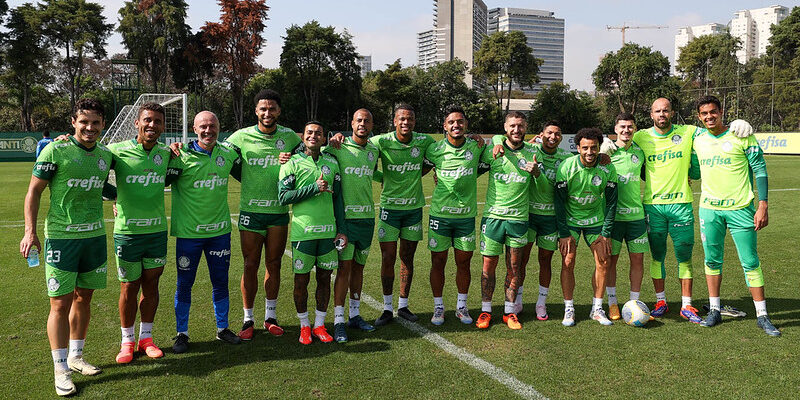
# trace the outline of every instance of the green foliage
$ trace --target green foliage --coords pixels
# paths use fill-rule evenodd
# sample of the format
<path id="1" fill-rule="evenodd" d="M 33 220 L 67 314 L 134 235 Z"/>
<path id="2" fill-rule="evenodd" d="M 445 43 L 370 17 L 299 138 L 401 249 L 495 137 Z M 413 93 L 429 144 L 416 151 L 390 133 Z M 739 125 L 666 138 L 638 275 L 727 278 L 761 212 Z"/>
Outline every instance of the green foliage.
<path id="1" fill-rule="evenodd" d="M 732 37 L 728 32 L 722 34 L 706 35 L 695 38 L 682 48 L 676 64 L 677 71 L 683 74 L 688 83 L 694 87 L 713 86 L 730 86 L 736 84 L 737 70 L 740 66 L 735 54 L 740 47 L 739 39 Z"/>
<path id="2" fill-rule="evenodd" d="M 580 129 L 586 127 L 597 127 L 600 122 L 598 116 L 599 111 L 595 105 L 591 96 L 586 92 L 575 90 L 570 90 L 569 85 L 557 82 L 544 87 L 537 95 L 528 118 L 529 127 L 529 133 L 538 133 L 537 129 L 541 128 L 547 120 L 557 120 L 561 125 L 562 134 L 574 134 Z"/>
<path id="3" fill-rule="evenodd" d="M 502 107 L 502 99 L 507 98 L 505 110 L 508 112 L 512 89 L 514 82 L 522 88 L 532 88 L 539 80 L 538 72 L 543 60 L 535 58 L 524 34 L 519 31 L 506 32 L 498 31 L 489 36 L 484 38 L 480 49 L 474 54 L 474 66 L 471 71 L 475 79 L 479 82 L 484 83 L 490 87 L 499 107 Z"/>
<path id="4" fill-rule="evenodd" d="M 183 56 L 175 51 L 184 47 L 191 34 L 190 27 L 185 23 L 188 4 L 183 0 L 132 0 L 125 2 L 123 6 L 119 11 L 120 18 L 117 30 L 121 35 L 123 44 L 128 50 L 128 57 L 137 60 L 140 66 L 146 73 L 155 93 L 166 93 L 171 58 Z"/>
<path id="5" fill-rule="evenodd" d="M 618 104 L 618 112 L 643 113 L 649 105 L 648 102 L 653 94 L 660 91 L 669 80 L 669 59 L 661 53 L 634 43 L 628 43 L 616 52 L 610 52 L 605 55 L 592 75 L 594 84 L 598 92 L 607 96 L 608 101 Z"/>

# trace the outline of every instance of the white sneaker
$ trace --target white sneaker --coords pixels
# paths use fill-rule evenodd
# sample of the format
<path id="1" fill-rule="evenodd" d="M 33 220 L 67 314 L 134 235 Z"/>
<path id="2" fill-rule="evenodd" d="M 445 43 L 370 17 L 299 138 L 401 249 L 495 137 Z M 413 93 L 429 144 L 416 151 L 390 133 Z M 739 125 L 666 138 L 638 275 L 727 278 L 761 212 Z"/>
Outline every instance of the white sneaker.
<path id="1" fill-rule="evenodd" d="M 455 313 L 456 317 L 464 324 L 472 324 L 473 320 L 469 313 L 469 312 L 468 308 L 464 307 L 463 308 L 459 308 Z"/>
<path id="2" fill-rule="evenodd" d="M 599 322 L 601 325 L 608 326 L 613 325 L 613 322 L 607 318 L 605 313 L 603 309 L 601 307 L 600 309 L 594 310 L 590 313 L 590 318 L 595 320 Z"/>
<path id="3" fill-rule="evenodd" d="M 431 319 L 431 323 L 438 326 L 438 325 L 442 325 L 444 322 L 444 308 L 442 307 L 435 307 L 433 315 Z"/>
<path id="4" fill-rule="evenodd" d="M 54 378 L 55 388 L 57 395 L 62 396 L 68 396 L 76 393 L 77 391 L 75 386 L 71 378 L 71 370 L 65 370 L 63 371 L 55 371 Z"/>
<path id="5" fill-rule="evenodd" d="M 561 324 L 567 327 L 570 327 L 575 325 L 575 314 L 574 309 L 566 309 L 565 312 L 564 317 Z"/>
<path id="6" fill-rule="evenodd" d="M 80 374 L 90 376 L 97 375 L 103 371 L 99 368 L 90 364 L 83 359 L 83 357 L 68 357 L 67 362 L 69 369 Z"/>
<path id="7" fill-rule="evenodd" d="M 538 320 L 543 321 L 547 320 L 549 318 L 547 313 L 547 309 L 546 305 L 539 305 L 537 304 L 535 308 L 536 312 L 536 316 Z"/>

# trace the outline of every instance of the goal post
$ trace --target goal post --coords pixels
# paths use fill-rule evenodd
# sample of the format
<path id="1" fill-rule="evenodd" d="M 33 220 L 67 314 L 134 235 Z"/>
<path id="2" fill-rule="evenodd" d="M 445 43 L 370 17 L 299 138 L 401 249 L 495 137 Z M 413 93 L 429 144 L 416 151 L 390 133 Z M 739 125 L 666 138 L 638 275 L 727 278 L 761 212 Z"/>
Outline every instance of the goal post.
<path id="1" fill-rule="evenodd" d="M 188 122 L 187 117 L 188 111 L 187 94 L 152 94 L 141 94 L 134 104 L 124 106 L 110 125 L 101 139 L 101 143 L 109 144 L 132 139 L 138 134 L 134 123 L 137 117 L 137 112 L 141 105 L 150 102 L 158 103 L 165 108 L 165 130 L 160 140 L 168 144 L 177 141 L 184 142 L 188 141 Z"/>

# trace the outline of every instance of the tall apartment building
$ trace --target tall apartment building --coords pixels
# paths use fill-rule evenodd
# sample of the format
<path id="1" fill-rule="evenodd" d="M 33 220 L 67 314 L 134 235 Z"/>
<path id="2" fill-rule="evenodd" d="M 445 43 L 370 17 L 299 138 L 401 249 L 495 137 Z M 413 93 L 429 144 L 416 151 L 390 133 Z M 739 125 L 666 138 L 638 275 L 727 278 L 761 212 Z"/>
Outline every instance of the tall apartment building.
<path id="1" fill-rule="evenodd" d="M 474 54 L 480 47 L 483 37 L 486 33 L 487 15 L 487 8 L 483 0 L 433 0 L 434 6 L 434 29 L 418 33 L 418 62 L 421 67 L 426 68 L 436 63 L 459 59 L 466 62 L 469 68 L 473 67 Z M 472 76 L 468 73 L 465 79 L 468 86 L 472 86 Z"/>
<path id="2" fill-rule="evenodd" d="M 731 35 L 740 39 L 742 48 L 736 54 L 740 63 L 745 63 L 766 53 L 766 49 L 768 45 L 771 34 L 770 28 L 772 24 L 777 24 L 787 17 L 789 13 L 789 8 L 778 5 L 763 8 L 737 11 L 730 23 L 730 31 Z"/>
<path id="3" fill-rule="evenodd" d="M 553 12 L 542 10 L 511 8 L 495 8 L 488 11 L 488 35 L 500 31 L 520 31 L 524 33 L 527 39 L 527 44 L 532 50 L 534 56 L 545 61 L 539 68 L 540 83 L 532 89 L 526 88 L 524 92 L 534 94 L 540 92 L 542 87 L 554 82 L 563 82 L 564 74 L 564 34 L 565 28 L 564 19 L 555 17 Z"/>
<path id="4" fill-rule="evenodd" d="M 676 72 L 675 66 L 680 55 L 681 49 L 687 45 L 693 39 L 701 36 L 719 34 L 727 31 L 726 25 L 715 23 L 694 26 L 689 26 L 680 28 L 678 33 L 675 37 L 674 42 L 674 58 L 675 62 L 673 65 L 673 74 L 677 73 Z"/>
<path id="5" fill-rule="evenodd" d="M 363 78 L 367 73 L 368 73 L 372 71 L 372 59 L 371 55 L 367 55 L 365 56 L 359 56 L 357 60 L 357 64 L 359 65 L 360 69 L 360 73 Z"/>

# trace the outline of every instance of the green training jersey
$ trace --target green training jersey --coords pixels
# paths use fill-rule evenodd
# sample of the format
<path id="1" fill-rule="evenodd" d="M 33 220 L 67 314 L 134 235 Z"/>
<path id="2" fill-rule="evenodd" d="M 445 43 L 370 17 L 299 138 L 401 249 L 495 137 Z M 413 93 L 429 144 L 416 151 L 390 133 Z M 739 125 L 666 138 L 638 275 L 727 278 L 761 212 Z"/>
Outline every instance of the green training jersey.
<path id="1" fill-rule="evenodd" d="M 702 181 L 700 207 L 718 210 L 734 210 L 744 208 L 752 204 L 754 196 L 751 177 L 760 178 L 767 178 L 767 172 L 762 150 L 754 136 L 740 138 L 727 131 L 718 136 L 703 128 L 694 139 L 694 155 L 699 165 Z"/>
<path id="2" fill-rule="evenodd" d="M 644 219 L 644 213 L 641 196 L 641 176 L 642 168 L 645 158 L 644 154 L 640 147 L 635 143 L 631 143 L 629 148 L 620 147 L 611 158 L 613 166 L 616 170 L 618 177 L 618 197 L 615 221 L 634 221 Z"/>
<path id="3" fill-rule="evenodd" d="M 523 170 L 528 162 L 532 162 L 535 151 L 531 145 L 525 142 L 520 149 L 513 150 L 504 143 L 505 151 L 504 155 L 493 160 L 492 150 L 487 150 L 482 153 L 481 161 L 490 166 L 484 216 L 490 218 L 509 220 L 527 221 L 529 216 L 529 185 L 533 177 L 528 172 Z"/>
<path id="4" fill-rule="evenodd" d="M 50 206 L 45 223 L 45 237 L 52 239 L 75 239 L 97 237 L 105 234 L 103 212 L 103 190 L 112 162 L 112 153 L 104 146 L 99 143 L 89 150 L 71 137 L 66 141 L 56 141 L 45 147 L 37 159 L 33 169 L 33 175 L 50 182 Z"/>
<path id="5" fill-rule="evenodd" d="M 276 130 L 271 134 L 264 134 L 258 128 L 258 124 L 237 131 L 227 138 L 224 144 L 237 151 L 242 159 L 242 173 L 240 201 L 240 210 L 254 213 L 283 214 L 288 212 L 288 207 L 280 205 L 278 201 L 277 184 L 280 167 L 279 156 L 280 152 L 293 152 L 301 143 L 301 139 L 292 129 L 278 125 Z"/>
<path id="6" fill-rule="evenodd" d="M 298 153 L 291 157 L 290 161 L 281 166 L 278 185 L 280 203 L 285 205 L 292 204 L 292 216 L 290 240 L 294 242 L 328 238 L 332 239 L 336 237 L 337 233 L 344 233 L 342 198 L 341 177 L 338 163 L 335 158 L 327 154 L 321 154 L 316 161 L 305 153 Z M 333 192 L 320 192 L 316 181 L 321 177 L 326 181 Z"/>
<path id="7" fill-rule="evenodd" d="M 337 160 L 340 170 L 342 182 L 344 208 L 346 219 L 374 219 L 375 214 L 372 187 L 372 180 L 379 156 L 379 149 L 369 141 L 363 146 L 355 142 L 352 137 L 348 137 L 343 142 L 340 149 L 336 149 L 331 146 L 326 147 L 323 152 L 331 155 Z"/>
<path id="8" fill-rule="evenodd" d="M 434 141 L 430 136 L 420 133 L 412 132 L 411 142 L 405 143 L 398 140 L 395 132 L 390 132 L 370 138 L 370 142 L 379 149 L 383 179 L 383 188 L 381 193 L 380 202 L 382 208 L 394 210 L 412 210 L 422 208 L 425 204 L 421 181 L 425 153 L 427 149 Z"/>
<path id="9" fill-rule="evenodd" d="M 437 182 L 432 195 L 430 215 L 445 218 L 474 218 L 477 214 L 477 176 L 488 169 L 488 164 L 481 162 L 481 157 L 487 146 L 479 147 L 476 141 L 468 138 L 461 146 L 457 147 L 451 144 L 446 137 L 427 148 L 425 157 L 434 167 L 437 178 Z"/>
<path id="10" fill-rule="evenodd" d="M 117 191 L 117 214 L 115 218 L 114 233 L 123 234 L 144 234 L 162 232 L 167 230 L 167 221 L 164 202 L 164 191 L 167 169 L 170 158 L 170 149 L 162 143 L 157 143 L 150 151 L 146 151 L 135 139 L 108 145 L 109 150 L 113 153 L 113 168 L 115 172 Z"/>
<path id="11" fill-rule="evenodd" d="M 642 150 L 645 156 L 645 168 L 644 172 L 645 184 L 643 204 L 670 204 L 691 203 L 693 199 L 692 191 L 688 182 L 688 176 L 691 158 L 691 153 L 693 138 L 699 128 L 692 125 L 677 125 L 673 124 L 671 130 L 663 135 L 655 131 L 654 127 L 637 131 L 633 136 L 633 140 Z"/>
<path id="12" fill-rule="evenodd" d="M 583 166 L 579 155 L 575 155 L 561 163 L 556 178 L 556 218 L 560 237 L 569 237 L 568 226 L 583 228 L 603 226 L 602 236 L 609 237 L 613 224 L 617 199 L 617 173 L 613 164 L 603 166 L 598 164 L 592 167 Z"/>
<path id="13" fill-rule="evenodd" d="M 182 148 L 180 156 L 172 159 L 169 164 L 168 179 L 172 184 L 171 235 L 181 238 L 205 238 L 217 236 L 231 232 L 231 218 L 228 203 L 228 183 L 229 175 L 238 173 L 234 170 L 241 169 L 241 160 L 235 151 L 219 143 L 214 146 L 210 155 L 195 149 L 196 141 Z"/>

